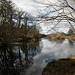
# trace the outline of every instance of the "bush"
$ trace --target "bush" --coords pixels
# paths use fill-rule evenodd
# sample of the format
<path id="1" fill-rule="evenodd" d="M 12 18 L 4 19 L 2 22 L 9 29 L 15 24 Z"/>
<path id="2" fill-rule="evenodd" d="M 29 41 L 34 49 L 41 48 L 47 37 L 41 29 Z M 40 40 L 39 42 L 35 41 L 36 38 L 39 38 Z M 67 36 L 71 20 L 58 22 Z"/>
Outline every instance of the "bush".
<path id="1" fill-rule="evenodd" d="M 71 29 L 69 29 L 68 34 L 68 35 L 72 35 L 73 34 L 73 30 Z"/>

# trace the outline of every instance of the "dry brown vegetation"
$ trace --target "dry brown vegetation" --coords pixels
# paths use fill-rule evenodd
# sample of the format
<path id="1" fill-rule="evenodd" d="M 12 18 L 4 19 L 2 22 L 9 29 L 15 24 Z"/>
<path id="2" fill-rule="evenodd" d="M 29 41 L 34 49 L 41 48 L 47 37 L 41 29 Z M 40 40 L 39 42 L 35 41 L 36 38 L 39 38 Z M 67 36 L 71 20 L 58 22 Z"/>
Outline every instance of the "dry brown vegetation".
<path id="1" fill-rule="evenodd" d="M 45 38 L 51 40 L 49 41 L 54 41 L 58 43 L 62 43 L 65 39 L 68 39 L 73 42 L 75 41 L 75 35 L 74 34 L 70 35 L 58 32 L 56 33 L 54 33 L 46 36 Z"/>

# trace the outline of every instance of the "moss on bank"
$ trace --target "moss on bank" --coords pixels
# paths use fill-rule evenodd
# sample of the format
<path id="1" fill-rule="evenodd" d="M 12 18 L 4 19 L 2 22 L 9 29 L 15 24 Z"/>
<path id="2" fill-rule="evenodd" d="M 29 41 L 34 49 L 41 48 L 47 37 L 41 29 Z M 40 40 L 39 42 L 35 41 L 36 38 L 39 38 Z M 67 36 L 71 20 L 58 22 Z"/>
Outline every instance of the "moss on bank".
<path id="1" fill-rule="evenodd" d="M 49 63 L 48 64 L 46 67 L 46 69 L 45 67 L 42 73 L 42 75 L 75 75 L 75 59 L 71 59 L 67 58 L 69 59 L 60 59 L 57 61 L 53 61 Z"/>

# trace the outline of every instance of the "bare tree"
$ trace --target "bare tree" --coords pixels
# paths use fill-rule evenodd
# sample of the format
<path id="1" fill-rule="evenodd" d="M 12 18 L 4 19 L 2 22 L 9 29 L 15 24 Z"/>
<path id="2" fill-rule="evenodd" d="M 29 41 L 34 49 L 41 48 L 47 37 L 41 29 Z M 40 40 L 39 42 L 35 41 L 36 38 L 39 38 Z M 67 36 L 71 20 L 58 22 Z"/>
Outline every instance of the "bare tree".
<path id="1" fill-rule="evenodd" d="M 14 30 L 14 26 L 13 15 L 15 11 L 14 8 L 14 3 L 13 5 L 12 1 L 8 0 L 0 0 L 0 28 L 1 26 L 0 32 L 1 30 L 0 34 L 0 38 L 2 38 L 2 42 L 4 43 L 9 41 L 11 37 L 12 39 L 13 36 L 11 35 L 15 32 L 13 32 Z"/>
<path id="2" fill-rule="evenodd" d="M 63 23 L 67 22 L 67 24 L 71 26 L 74 31 L 75 31 L 75 29 L 73 25 L 74 24 L 75 26 L 75 7 L 71 6 L 69 2 L 69 1 L 73 1 L 71 2 L 75 4 L 75 0 L 57 0 L 55 3 L 50 0 L 47 0 L 46 3 L 42 2 L 39 2 L 36 0 L 35 1 L 33 0 L 35 3 L 38 3 L 43 5 L 44 6 L 41 12 L 43 11 L 44 12 L 39 14 L 41 15 L 38 15 L 38 18 L 41 18 L 41 21 L 39 22 L 49 23 L 49 25 L 53 25 L 50 29 L 49 31 L 55 28 L 59 23 Z"/>
<path id="3" fill-rule="evenodd" d="M 22 11 L 18 11 L 18 27 L 19 29 L 21 27 L 21 23 L 22 17 L 24 14 L 24 12 Z"/>

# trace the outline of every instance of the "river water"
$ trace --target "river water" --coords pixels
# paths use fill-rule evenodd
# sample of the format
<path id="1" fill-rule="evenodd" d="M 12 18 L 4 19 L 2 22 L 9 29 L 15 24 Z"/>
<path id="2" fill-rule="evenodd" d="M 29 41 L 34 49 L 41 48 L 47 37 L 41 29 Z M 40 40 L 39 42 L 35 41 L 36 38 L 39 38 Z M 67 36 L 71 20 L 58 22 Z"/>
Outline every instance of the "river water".
<path id="1" fill-rule="evenodd" d="M 2 48 L 1 46 L 0 51 L 0 75 L 42 75 L 42 72 L 44 68 L 45 68 L 47 64 L 53 60 L 57 60 L 61 58 L 66 58 L 73 55 L 74 57 L 75 55 L 75 43 L 73 43 L 67 39 L 64 40 L 60 42 L 61 41 L 57 42 L 51 41 L 47 39 L 42 38 L 40 41 L 36 42 L 20 43 L 12 43 L 11 47 L 5 48 L 7 47 Z"/>

